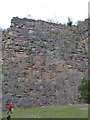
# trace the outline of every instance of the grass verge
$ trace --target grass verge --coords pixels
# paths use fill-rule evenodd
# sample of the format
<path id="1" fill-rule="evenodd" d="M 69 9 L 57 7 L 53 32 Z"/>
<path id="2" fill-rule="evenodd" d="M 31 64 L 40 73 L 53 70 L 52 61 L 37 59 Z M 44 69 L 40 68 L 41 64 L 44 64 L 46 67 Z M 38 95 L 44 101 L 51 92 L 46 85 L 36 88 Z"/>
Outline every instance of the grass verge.
<path id="1" fill-rule="evenodd" d="M 13 118 L 24 118 L 30 116 L 35 116 L 37 118 L 88 118 L 88 104 L 78 104 L 74 105 L 59 105 L 53 106 L 41 107 L 26 109 L 15 109 L 13 110 L 13 114 L 10 116 Z M 4 119 L 7 115 L 6 112 L 1 112 L 3 113 L 2 115 Z"/>

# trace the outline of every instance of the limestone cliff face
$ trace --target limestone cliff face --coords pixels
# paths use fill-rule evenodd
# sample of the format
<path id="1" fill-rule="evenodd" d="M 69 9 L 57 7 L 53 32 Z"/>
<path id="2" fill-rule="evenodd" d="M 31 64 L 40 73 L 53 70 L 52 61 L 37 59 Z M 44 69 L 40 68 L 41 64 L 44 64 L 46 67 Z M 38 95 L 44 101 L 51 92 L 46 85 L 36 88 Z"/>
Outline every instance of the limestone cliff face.
<path id="1" fill-rule="evenodd" d="M 88 50 L 87 46 L 88 39 L 87 35 L 88 35 L 87 31 L 88 27 L 88 20 L 86 20 L 78 24 L 78 26 L 73 26 L 71 27 L 60 24 L 49 23 L 44 21 L 37 20 L 27 19 L 26 18 L 22 19 L 16 17 L 11 20 L 11 24 L 10 28 L 6 31 L 3 32 L 2 48 L 3 56 L 3 106 L 10 101 L 14 102 L 14 107 L 19 107 L 23 108 L 32 106 L 37 105 L 53 105 L 61 103 L 59 104 L 77 103 L 78 101 L 79 92 L 78 92 L 77 88 L 80 82 L 83 77 L 87 76 L 87 68 L 88 64 L 87 62 L 88 56 L 87 54 Z"/>

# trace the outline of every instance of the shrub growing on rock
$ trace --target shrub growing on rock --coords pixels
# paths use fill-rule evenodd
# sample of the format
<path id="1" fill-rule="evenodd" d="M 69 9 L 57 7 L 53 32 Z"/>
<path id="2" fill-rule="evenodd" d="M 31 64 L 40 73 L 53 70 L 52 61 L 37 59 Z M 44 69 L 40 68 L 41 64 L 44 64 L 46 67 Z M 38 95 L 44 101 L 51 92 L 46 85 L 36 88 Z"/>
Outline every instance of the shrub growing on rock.
<path id="1" fill-rule="evenodd" d="M 80 85 L 79 85 L 78 89 L 80 92 L 82 99 L 83 100 L 86 102 L 89 102 L 90 94 L 90 80 L 86 78 L 83 78 Z"/>
<path id="2" fill-rule="evenodd" d="M 71 27 L 73 22 L 72 22 L 70 18 L 68 16 L 68 20 L 67 25 Z"/>

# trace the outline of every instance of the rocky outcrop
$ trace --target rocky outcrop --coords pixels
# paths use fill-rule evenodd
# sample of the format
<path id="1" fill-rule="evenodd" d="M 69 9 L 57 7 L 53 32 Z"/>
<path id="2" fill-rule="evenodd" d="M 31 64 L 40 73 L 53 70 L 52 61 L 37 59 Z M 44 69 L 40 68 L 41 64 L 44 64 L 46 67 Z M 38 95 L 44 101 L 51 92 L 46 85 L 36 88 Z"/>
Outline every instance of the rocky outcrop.
<path id="1" fill-rule="evenodd" d="M 88 20 L 79 23 L 78 26 L 74 26 L 74 25 L 71 27 L 60 24 L 49 23 L 44 21 L 39 20 L 25 19 L 27 18 L 21 19 L 16 17 L 11 20 L 11 25 L 9 29 L 8 30 L 3 32 L 2 46 L 3 58 L 3 107 L 7 103 L 11 101 L 14 103 L 14 107 L 18 107 L 22 108 L 40 105 L 53 105 L 61 103 L 59 104 L 77 103 L 78 99 L 79 93 L 77 88 L 80 83 L 82 78 L 86 76 L 87 76 L 88 58 L 88 54 L 87 56 L 88 50 Z"/>

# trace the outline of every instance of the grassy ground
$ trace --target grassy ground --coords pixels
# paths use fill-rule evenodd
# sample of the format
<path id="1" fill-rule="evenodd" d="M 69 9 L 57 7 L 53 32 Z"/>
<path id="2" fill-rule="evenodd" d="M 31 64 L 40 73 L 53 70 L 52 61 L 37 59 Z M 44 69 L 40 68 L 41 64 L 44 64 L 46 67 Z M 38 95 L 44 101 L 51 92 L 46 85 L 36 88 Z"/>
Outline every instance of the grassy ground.
<path id="1" fill-rule="evenodd" d="M 75 105 L 61 105 L 45 107 L 32 108 L 28 109 L 14 109 L 13 114 L 10 116 L 13 118 L 24 118 L 30 116 L 34 116 L 38 118 L 88 118 L 88 105 L 86 104 L 79 104 Z M 7 115 L 6 112 L 3 112 L 3 117 L 4 119 Z"/>

